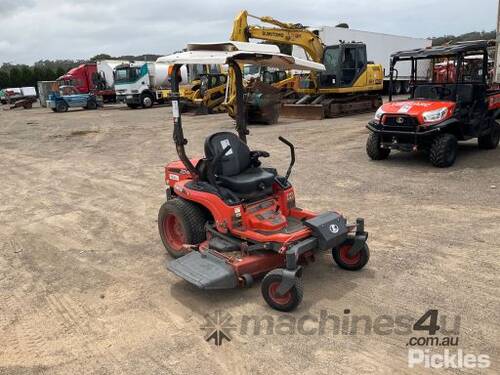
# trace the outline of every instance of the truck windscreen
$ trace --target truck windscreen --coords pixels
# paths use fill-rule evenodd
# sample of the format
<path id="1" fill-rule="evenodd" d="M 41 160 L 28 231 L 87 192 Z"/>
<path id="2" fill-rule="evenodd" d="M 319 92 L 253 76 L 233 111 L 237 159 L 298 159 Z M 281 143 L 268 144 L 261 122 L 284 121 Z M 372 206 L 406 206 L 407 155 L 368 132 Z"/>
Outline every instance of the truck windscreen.
<path id="1" fill-rule="evenodd" d="M 135 81 L 139 78 L 140 74 L 140 68 L 132 67 L 124 67 L 126 68 L 122 68 L 116 69 L 115 74 L 115 83 L 119 84 L 120 83 L 134 82 Z"/>

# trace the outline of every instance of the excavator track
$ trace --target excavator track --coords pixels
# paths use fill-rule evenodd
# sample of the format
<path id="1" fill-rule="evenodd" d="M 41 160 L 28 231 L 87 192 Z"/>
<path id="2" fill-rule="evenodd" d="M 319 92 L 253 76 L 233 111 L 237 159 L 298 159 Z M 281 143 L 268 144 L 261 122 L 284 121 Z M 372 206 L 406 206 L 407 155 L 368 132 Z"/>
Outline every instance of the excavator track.
<path id="1" fill-rule="evenodd" d="M 344 98 L 318 97 L 305 104 L 303 100 L 299 100 L 298 103 L 283 103 L 280 115 L 283 117 L 313 120 L 320 120 L 326 118 L 331 118 L 347 116 L 352 114 L 375 111 L 382 103 L 382 96 L 378 95 L 364 95 L 356 97 L 349 96 Z"/>

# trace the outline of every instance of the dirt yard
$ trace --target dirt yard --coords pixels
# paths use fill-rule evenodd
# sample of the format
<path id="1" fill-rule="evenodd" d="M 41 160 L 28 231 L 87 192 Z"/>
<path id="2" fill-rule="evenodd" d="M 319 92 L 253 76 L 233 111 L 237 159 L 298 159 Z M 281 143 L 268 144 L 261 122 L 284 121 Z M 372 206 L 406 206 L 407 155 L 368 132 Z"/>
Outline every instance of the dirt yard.
<path id="1" fill-rule="evenodd" d="M 407 345 L 411 336 L 426 336 L 425 332 L 398 332 L 394 328 L 336 332 L 334 319 L 327 320 L 322 329 L 315 329 L 315 322 L 333 314 L 342 319 L 357 315 L 374 322 L 408 316 L 412 324 L 429 309 L 437 309 L 442 328 L 457 328 L 452 335 L 460 340 L 450 351 L 488 355 L 492 365 L 481 373 L 500 374 L 500 150 L 480 151 L 474 141 L 462 144 L 456 165 L 448 169 L 433 168 L 423 155 L 395 153 L 386 161 L 370 162 L 364 151 L 369 114 L 321 121 L 282 120 L 278 126 L 251 126 L 250 147 L 271 152 L 265 163 L 285 172 L 289 160 L 287 148 L 276 139 L 281 134 L 296 144 L 297 160 L 291 179 L 295 187 L 298 205 L 315 210 L 337 209 L 351 219 L 365 217 L 371 253 L 370 262 L 362 272 L 351 273 L 334 266 L 330 255 L 326 253 L 304 271 L 304 301 L 294 313 L 282 314 L 270 309 L 261 298 L 259 282 L 250 289 L 212 292 L 201 292 L 165 270 L 169 259 L 161 243 L 156 223 L 158 209 L 165 199 L 163 167 L 166 162 L 176 159 L 169 106 L 140 111 L 113 106 L 97 111 L 80 110 L 57 114 L 43 108 L 0 112 L 0 374 L 295 374 L 429 373 L 423 364 L 408 368 L 409 349 L 429 349 L 430 353 L 442 353 L 447 348 Z M 205 135 L 221 130 L 231 130 L 232 122 L 225 114 L 184 118 L 185 132 L 190 141 L 187 147 L 190 155 L 202 154 Z M 218 346 L 205 340 L 206 313 L 214 317 L 217 310 L 232 317 L 231 341 Z M 256 332 L 253 325 L 246 331 L 243 322 L 261 317 L 275 325 Z M 447 369 L 447 373 L 479 373 L 477 369 Z M 302 329 L 296 329 L 296 322 L 303 321 Z"/>

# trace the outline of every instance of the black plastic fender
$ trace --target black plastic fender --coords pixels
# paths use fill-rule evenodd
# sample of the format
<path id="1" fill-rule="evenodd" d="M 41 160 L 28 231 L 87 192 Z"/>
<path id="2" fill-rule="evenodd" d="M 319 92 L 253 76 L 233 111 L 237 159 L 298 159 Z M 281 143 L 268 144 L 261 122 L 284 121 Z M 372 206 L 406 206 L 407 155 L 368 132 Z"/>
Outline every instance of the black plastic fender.
<path id="1" fill-rule="evenodd" d="M 295 270 L 279 269 L 279 271 L 282 277 L 282 280 L 276 292 L 280 296 L 282 296 L 288 292 L 295 284 L 295 280 L 297 277 L 301 277 L 302 273 L 302 267 L 298 266 Z"/>

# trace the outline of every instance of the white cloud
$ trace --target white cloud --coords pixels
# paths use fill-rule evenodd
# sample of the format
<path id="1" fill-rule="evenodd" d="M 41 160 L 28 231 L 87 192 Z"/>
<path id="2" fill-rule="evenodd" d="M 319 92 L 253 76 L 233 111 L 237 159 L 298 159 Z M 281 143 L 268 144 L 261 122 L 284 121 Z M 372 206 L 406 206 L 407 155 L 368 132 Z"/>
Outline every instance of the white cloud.
<path id="1" fill-rule="evenodd" d="M 233 1 L 229 0 L 213 1 L 109 0 L 88 0 L 82 3 L 71 0 L 0 0 L 0 62 L 9 62 L 31 63 L 39 59 L 54 58 L 86 58 L 99 53 L 108 53 L 113 55 L 151 53 L 166 54 L 183 47 L 190 41 L 219 41 L 227 39 L 231 31 L 233 19 L 240 9 L 248 9 L 251 14 L 268 15 L 284 21 L 299 22 L 305 25 L 332 25 L 346 21 L 352 28 L 419 37 L 438 36 L 444 34 L 457 34 L 470 31 L 495 29 L 498 0 L 477 0 L 478 6 L 471 7 L 471 0 L 376 0 L 317 0 L 313 2 L 274 0 Z"/>

